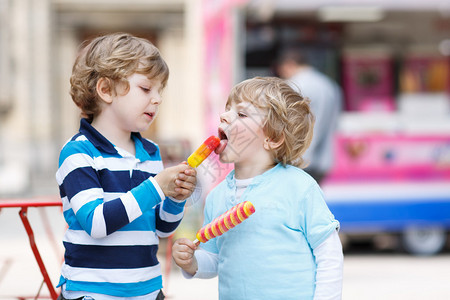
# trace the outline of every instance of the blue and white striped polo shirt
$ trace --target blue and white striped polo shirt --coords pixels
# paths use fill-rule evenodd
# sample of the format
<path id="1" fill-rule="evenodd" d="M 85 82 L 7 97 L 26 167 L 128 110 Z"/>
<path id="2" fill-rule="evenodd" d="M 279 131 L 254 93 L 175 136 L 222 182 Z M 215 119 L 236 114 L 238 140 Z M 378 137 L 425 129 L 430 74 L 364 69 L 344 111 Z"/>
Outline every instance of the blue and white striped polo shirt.
<path id="1" fill-rule="evenodd" d="M 63 242 L 65 249 L 65 261 L 62 268 L 59 286 L 65 284 L 65 290 L 85 291 L 122 297 L 130 297 L 148 294 L 162 288 L 162 277 L 159 263 L 157 259 L 158 237 L 167 237 L 177 228 L 183 216 L 185 202 L 177 202 L 165 197 L 161 189 L 153 178 L 163 167 L 158 147 L 152 142 L 141 137 L 140 133 L 133 133 L 132 137 L 135 143 L 136 155 L 132 155 L 126 151 L 116 147 L 90 125 L 86 119 L 81 119 L 80 132 L 66 143 L 60 153 L 59 166 L 56 176 L 63 204 L 64 217 L 68 225 Z"/>

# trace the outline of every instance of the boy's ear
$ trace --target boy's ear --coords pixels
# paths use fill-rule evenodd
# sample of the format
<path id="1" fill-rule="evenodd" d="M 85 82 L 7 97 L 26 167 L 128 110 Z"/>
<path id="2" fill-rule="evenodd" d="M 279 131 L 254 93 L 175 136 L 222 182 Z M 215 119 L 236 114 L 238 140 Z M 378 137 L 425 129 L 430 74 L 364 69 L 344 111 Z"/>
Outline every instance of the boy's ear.
<path id="1" fill-rule="evenodd" d="M 264 141 L 264 148 L 267 150 L 271 150 L 276 149 L 282 145 L 284 141 L 284 135 L 285 134 L 281 135 L 278 141 L 273 141 L 275 140 L 268 138 L 270 137 L 266 137 Z"/>
<path id="2" fill-rule="evenodd" d="M 97 81 L 96 88 L 97 93 L 102 100 L 107 103 L 112 103 L 112 93 L 111 88 L 112 88 L 110 79 L 108 78 L 102 77 Z"/>

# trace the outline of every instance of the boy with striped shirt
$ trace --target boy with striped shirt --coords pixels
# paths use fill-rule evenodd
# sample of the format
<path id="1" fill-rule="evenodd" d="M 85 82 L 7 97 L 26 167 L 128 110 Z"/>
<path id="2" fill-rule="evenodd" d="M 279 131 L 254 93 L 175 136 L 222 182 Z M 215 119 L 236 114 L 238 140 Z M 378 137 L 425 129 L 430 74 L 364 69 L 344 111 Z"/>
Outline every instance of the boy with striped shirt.
<path id="1" fill-rule="evenodd" d="M 169 71 L 157 48 L 148 41 L 125 33 L 116 33 L 96 38 L 84 46 L 74 64 L 70 81 L 72 99 L 82 112 L 79 132 L 66 143 L 60 153 L 59 166 L 56 176 L 63 204 L 64 215 L 68 228 L 64 236 L 65 258 L 60 277 L 61 299 L 127 299 L 131 300 L 150 299 L 163 299 L 161 271 L 156 255 L 159 237 L 167 237 L 176 229 L 183 216 L 185 199 L 191 195 L 196 185 L 196 171 L 183 163 L 164 170 L 158 146 L 139 134 L 147 129 L 155 118 L 162 100 L 161 93 L 167 82 Z"/>

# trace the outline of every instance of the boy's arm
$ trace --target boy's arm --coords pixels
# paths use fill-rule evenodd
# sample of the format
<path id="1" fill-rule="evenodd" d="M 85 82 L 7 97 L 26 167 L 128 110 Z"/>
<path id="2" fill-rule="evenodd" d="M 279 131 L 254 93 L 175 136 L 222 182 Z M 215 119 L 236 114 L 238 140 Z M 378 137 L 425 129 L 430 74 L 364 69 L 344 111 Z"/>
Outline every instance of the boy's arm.
<path id="1" fill-rule="evenodd" d="M 308 189 L 300 202 L 300 208 L 303 212 L 300 221 L 300 225 L 306 237 L 315 257 L 316 263 L 316 279 L 315 300 L 324 299 L 341 299 L 343 268 L 343 261 L 342 246 L 338 237 L 339 222 L 336 220 L 326 204 L 319 186 L 314 182 Z"/>
<path id="2" fill-rule="evenodd" d="M 191 240 L 184 238 L 178 240 L 174 242 L 172 255 L 177 265 L 184 271 L 183 274 L 186 278 L 211 278 L 216 276 L 218 272 L 218 251 L 215 239 L 211 240 L 204 244 L 203 243 L 201 248 L 197 251 L 197 247 Z M 211 202 L 210 196 L 208 196 L 205 203 L 204 214 L 204 219 L 203 226 L 212 221 Z"/>
<path id="3" fill-rule="evenodd" d="M 330 299 L 334 300 L 338 300 L 342 298 L 343 267 L 343 256 L 342 247 L 337 230 L 330 234 L 326 240 L 313 250 L 313 253 L 315 257 L 317 266 L 316 275 L 316 285 L 315 289 L 314 300 Z"/>
<path id="4" fill-rule="evenodd" d="M 179 173 L 174 181 L 175 186 L 174 191 L 179 191 L 177 197 L 166 197 L 162 203 L 157 205 L 155 209 L 156 219 L 156 232 L 159 237 L 168 237 L 174 232 L 180 223 L 183 217 L 186 201 L 185 199 L 192 195 L 192 193 L 195 189 L 197 181 L 196 180 L 196 171 L 184 164 L 181 164 L 177 167 L 186 167 L 186 169 L 179 169 L 183 172 Z M 165 171 L 162 171 L 158 176 Z"/>
<path id="5" fill-rule="evenodd" d="M 176 229 L 180 223 L 183 217 L 184 213 L 184 209 L 186 201 L 178 201 L 167 197 L 163 202 L 157 205 L 155 209 L 156 215 L 156 232 L 159 237 L 167 237 L 171 235 Z"/>
<path id="6" fill-rule="evenodd" d="M 188 276 L 194 276 L 198 269 L 197 259 L 194 255 L 195 251 L 197 247 L 192 241 L 186 238 L 180 238 L 182 239 L 177 239 L 174 243 L 172 247 L 172 256 L 176 264 L 183 270 L 184 274 L 188 274 Z"/>
<path id="7" fill-rule="evenodd" d="M 167 168 L 161 171 L 156 175 L 155 175 L 154 179 L 162 190 L 165 196 L 173 198 L 176 201 L 182 201 L 189 197 L 193 192 L 195 188 L 197 180 L 196 179 L 196 170 L 190 167 L 185 163 L 181 163 L 181 164 Z"/>
<path id="8" fill-rule="evenodd" d="M 193 277 L 194 278 L 209 279 L 217 276 L 218 272 L 218 254 L 212 253 L 201 248 L 193 254 L 196 258 L 198 267 L 197 271 Z M 190 278 L 185 274 L 183 275 L 187 278 Z"/>
<path id="9" fill-rule="evenodd" d="M 217 276 L 218 264 L 218 255 L 214 253 L 201 249 L 201 248 L 197 250 L 197 246 L 193 242 L 188 239 L 182 238 L 174 242 L 172 254 L 175 262 L 182 270 L 182 273 L 185 278 L 197 278 L 208 279 Z"/>
<path id="10" fill-rule="evenodd" d="M 128 224 L 148 210 L 152 209 L 165 197 L 158 185 L 153 178 L 146 179 L 143 183 L 117 198 L 106 202 L 104 200 L 105 193 L 98 177 L 93 158 L 83 149 L 77 145 L 71 148 L 70 146 L 61 152 L 61 163 L 56 175 L 57 180 L 59 185 L 64 206 L 64 212 L 70 220 L 70 214 L 74 214 L 74 216 L 83 229 L 90 235 L 95 238 L 102 238 Z"/>

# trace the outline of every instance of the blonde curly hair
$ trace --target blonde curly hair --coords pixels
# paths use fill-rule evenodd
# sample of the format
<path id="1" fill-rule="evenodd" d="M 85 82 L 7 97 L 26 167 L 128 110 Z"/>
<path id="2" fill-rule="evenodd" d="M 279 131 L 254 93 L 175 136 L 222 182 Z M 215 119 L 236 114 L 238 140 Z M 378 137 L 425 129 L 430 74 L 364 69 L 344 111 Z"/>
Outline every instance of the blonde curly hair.
<path id="1" fill-rule="evenodd" d="M 106 78 L 112 92 L 116 94 L 116 86 L 119 84 L 125 84 L 125 91 L 128 92 L 129 88 L 129 84 L 126 78 L 135 73 L 145 74 L 150 79 L 160 79 L 163 89 L 166 85 L 169 75 L 169 70 L 167 64 L 161 56 L 159 50 L 149 41 L 145 39 L 136 37 L 126 33 L 114 33 L 95 38 L 91 41 L 86 41 L 81 45 L 82 49 L 76 59 L 72 69 L 72 74 L 70 80 L 71 87 L 70 92 L 72 99 L 81 110 L 82 116 L 90 121 L 100 113 L 100 101 L 96 89 L 97 81 L 101 78 Z"/>
<path id="2" fill-rule="evenodd" d="M 266 115 L 263 125 L 263 131 L 271 141 L 277 142 L 283 139 L 281 145 L 270 151 L 275 163 L 282 163 L 284 166 L 288 164 L 303 168 L 308 164 L 301 158 L 310 145 L 313 135 L 313 130 L 315 119 L 310 107 L 310 100 L 303 97 L 289 86 L 284 80 L 276 77 L 256 77 L 244 81 L 236 85 L 231 91 L 227 101 L 227 106 L 233 103 L 247 102 L 264 111 Z"/>

